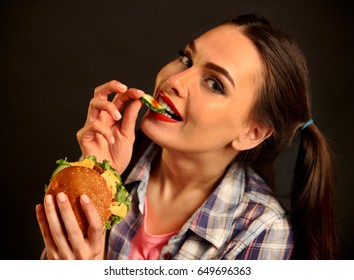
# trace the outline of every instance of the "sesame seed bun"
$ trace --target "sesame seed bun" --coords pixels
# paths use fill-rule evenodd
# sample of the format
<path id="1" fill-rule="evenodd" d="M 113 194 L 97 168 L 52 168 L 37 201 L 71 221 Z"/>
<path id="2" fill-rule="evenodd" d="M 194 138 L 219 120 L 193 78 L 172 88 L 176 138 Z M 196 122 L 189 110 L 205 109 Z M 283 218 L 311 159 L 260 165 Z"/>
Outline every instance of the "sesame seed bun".
<path id="1" fill-rule="evenodd" d="M 67 196 L 70 202 L 79 225 L 82 231 L 84 236 L 87 236 L 88 222 L 80 203 L 79 199 L 82 194 L 86 194 L 94 204 L 101 218 L 102 224 L 110 217 L 111 213 L 110 206 L 114 198 L 111 191 L 107 186 L 106 180 L 95 170 L 91 168 L 80 166 L 70 166 L 60 171 L 52 178 L 48 187 L 46 193 L 54 196 L 63 191 Z"/>

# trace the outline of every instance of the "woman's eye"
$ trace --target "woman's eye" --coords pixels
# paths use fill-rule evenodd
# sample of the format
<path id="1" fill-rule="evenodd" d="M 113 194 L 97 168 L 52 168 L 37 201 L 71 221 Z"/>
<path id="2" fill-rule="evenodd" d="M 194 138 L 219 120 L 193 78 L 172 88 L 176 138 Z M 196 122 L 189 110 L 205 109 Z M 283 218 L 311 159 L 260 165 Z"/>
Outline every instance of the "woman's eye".
<path id="1" fill-rule="evenodd" d="M 181 63 L 188 67 L 191 67 L 193 64 L 192 60 L 188 54 L 183 51 L 179 51 L 180 59 Z"/>
<path id="2" fill-rule="evenodd" d="M 208 78 L 207 80 L 206 78 L 206 83 L 209 88 L 214 92 L 216 92 L 222 94 L 224 93 L 224 91 L 223 87 L 219 81 L 217 79 L 213 78 Z"/>

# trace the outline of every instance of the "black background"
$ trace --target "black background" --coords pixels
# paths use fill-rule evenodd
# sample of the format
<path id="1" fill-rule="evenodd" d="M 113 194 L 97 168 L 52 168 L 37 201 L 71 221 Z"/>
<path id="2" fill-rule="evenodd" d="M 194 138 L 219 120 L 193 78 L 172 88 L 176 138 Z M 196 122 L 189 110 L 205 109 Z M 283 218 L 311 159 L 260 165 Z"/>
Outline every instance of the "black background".
<path id="1" fill-rule="evenodd" d="M 39 259 L 43 244 L 35 216 L 35 205 L 43 200 L 43 188 L 55 166 L 55 161 L 66 156 L 71 160 L 78 158 L 80 153 L 75 134 L 84 123 L 88 103 L 96 86 L 116 78 L 131 87 L 141 88 L 147 92 L 153 91 L 155 75 L 164 64 L 177 57 L 177 53 L 206 20 L 216 16 L 231 16 L 241 13 L 256 12 L 266 16 L 272 23 L 296 38 L 308 57 L 313 89 L 313 115 L 316 123 L 330 140 L 335 155 L 337 202 L 337 218 L 339 231 L 341 259 L 354 259 L 353 235 L 354 187 L 351 178 L 353 174 L 353 62 L 353 11 L 345 1 L 332 0 L 324 1 L 299 0 L 295 1 L 199 0 L 157 1 L 90 0 L 10 1 L 2 0 L 0 5 L 1 55 L 0 67 L 1 101 L 1 222 L 0 259 Z"/>

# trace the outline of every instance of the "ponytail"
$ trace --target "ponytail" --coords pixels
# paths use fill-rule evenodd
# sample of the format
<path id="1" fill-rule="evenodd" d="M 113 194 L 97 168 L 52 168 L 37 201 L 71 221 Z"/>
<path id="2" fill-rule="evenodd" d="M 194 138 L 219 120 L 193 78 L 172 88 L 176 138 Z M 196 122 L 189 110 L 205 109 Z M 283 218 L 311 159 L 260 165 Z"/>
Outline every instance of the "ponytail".
<path id="1" fill-rule="evenodd" d="M 274 188 L 274 178 L 273 167 L 277 156 L 292 143 L 295 135 L 301 134 L 300 143 L 293 181 L 290 217 L 294 233 L 294 246 L 292 259 L 335 259 L 336 237 L 334 223 L 334 196 L 331 157 L 326 140 L 310 118 L 311 114 L 309 73 L 305 56 L 293 38 L 274 28 L 265 19 L 253 14 L 248 15 L 242 15 L 228 22 L 242 27 L 242 33 L 251 40 L 262 58 L 264 66 L 263 79 L 258 92 L 259 96 L 252 109 L 252 117 L 254 122 L 271 129 L 274 133 L 259 145 L 251 150 L 240 152 L 237 159 L 245 166 L 251 166 L 270 186 Z"/>
<path id="2" fill-rule="evenodd" d="M 291 202 L 292 206 L 291 220 L 294 228 L 295 240 L 293 255 L 292 259 L 335 259 L 336 237 L 334 223 L 334 215 L 333 210 L 334 206 L 333 187 L 333 180 L 331 158 L 328 145 L 324 137 L 315 125 L 310 125 L 304 129 L 300 130 L 301 137 L 298 155 L 295 170 Z"/>

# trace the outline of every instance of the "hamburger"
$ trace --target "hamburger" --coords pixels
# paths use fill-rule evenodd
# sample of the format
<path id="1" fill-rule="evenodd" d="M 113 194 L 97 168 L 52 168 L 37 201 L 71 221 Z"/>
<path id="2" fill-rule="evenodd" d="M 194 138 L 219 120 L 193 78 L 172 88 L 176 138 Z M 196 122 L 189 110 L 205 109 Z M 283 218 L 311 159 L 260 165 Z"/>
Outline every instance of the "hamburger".
<path id="1" fill-rule="evenodd" d="M 126 215 L 129 210 L 131 204 L 128 193 L 115 169 L 111 166 L 109 161 L 98 162 L 94 156 L 88 156 L 82 160 L 74 162 L 68 162 L 66 158 L 57 161 L 57 166 L 52 175 L 49 184 L 45 186 L 45 193 L 55 196 L 61 192 L 66 194 L 71 204 L 73 211 L 83 234 L 86 238 L 88 227 L 88 221 L 80 203 L 80 196 L 85 193 L 94 204 L 101 218 L 104 231 L 110 228 L 115 224 L 120 222 Z"/>

